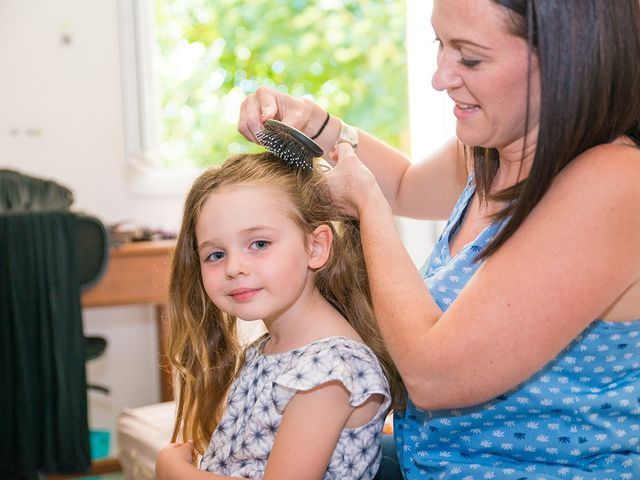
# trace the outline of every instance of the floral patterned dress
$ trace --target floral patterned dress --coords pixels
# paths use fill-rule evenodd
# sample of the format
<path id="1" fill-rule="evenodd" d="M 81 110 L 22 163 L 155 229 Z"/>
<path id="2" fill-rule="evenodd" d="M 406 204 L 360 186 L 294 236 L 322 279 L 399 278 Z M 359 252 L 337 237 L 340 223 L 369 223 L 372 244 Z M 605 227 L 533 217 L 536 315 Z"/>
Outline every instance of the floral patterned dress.
<path id="1" fill-rule="evenodd" d="M 375 416 L 365 425 L 355 428 L 347 428 L 342 431 L 323 479 L 328 480 L 372 479 L 380 466 L 382 429 L 390 402 L 389 386 L 375 355 L 366 345 L 345 337 L 328 337 L 289 352 L 267 355 L 260 353 L 269 336 L 264 336 L 248 347 L 244 365 L 238 378 L 231 388 L 225 412 L 200 463 L 201 469 L 224 475 L 257 479 L 262 478 L 287 403 L 298 391 L 306 391 L 325 383 L 337 380 L 351 393 L 349 402 L 353 406 L 362 405 L 371 395 L 380 394 L 385 399 Z"/>
<path id="2" fill-rule="evenodd" d="M 576 339 L 534 376 L 513 390 L 479 406 L 459 410 L 423 411 L 411 403 L 403 415 L 396 414 L 394 429 L 400 463 L 405 479 L 519 479 L 625 480 L 640 479 L 640 321 L 617 323 L 596 320 Z M 480 265 L 472 260 L 501 228 L 500 224 L 492 224 L 453 258 L 449 251 L 449 243 L 475 190 L 470 179 L 422 272 L 425 282 L 440 308 L 445 312 Z"/>

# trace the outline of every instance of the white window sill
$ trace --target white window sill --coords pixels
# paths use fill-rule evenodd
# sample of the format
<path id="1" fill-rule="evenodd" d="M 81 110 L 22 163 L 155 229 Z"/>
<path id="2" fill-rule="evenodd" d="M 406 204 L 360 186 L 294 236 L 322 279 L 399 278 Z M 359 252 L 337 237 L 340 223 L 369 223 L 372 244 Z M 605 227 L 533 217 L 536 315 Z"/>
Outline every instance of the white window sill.
<path id="1" fill-rule="evenodd" d="M 140 165 L 135 163 L 129 163 L 127 166 L 127 182 L 129 190 L 133 195 L 147 197 L 184 197 L 194 181 L 202 172 L 205 168 L 163 168 L 155 166 Z"/>

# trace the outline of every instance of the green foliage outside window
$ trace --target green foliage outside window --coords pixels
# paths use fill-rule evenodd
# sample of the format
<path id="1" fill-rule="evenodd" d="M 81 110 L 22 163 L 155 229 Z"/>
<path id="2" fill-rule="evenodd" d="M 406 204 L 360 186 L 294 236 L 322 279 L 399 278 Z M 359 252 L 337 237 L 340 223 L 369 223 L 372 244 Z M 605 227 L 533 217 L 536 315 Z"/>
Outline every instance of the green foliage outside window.
<path id="1" fill-rule="evenodd" d="M 165 166 L 218 164 L 230 154 L 257 150 L 236 131 L 240 102 L 260 85 L 270 85 L 297 96 L 309 96 L 330 112 L 384 139 L 396 147 L 407 150 L 408 113 L 405 38 L 405 0 L 157 0 L 157 33 L 159 52 L 156 68 L 160 84 L 161 120 L 161 163 Z"/>

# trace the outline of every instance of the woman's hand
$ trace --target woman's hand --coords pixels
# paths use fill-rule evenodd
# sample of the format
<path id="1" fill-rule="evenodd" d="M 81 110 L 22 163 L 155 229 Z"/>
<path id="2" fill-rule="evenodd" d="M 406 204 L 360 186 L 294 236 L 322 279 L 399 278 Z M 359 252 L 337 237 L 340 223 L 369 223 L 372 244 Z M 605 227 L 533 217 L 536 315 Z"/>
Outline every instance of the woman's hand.
<path id="1" fill-rule="evenodd" d="M 264 122 L 269 119 L 275 119 L 295 128 L 310 136 L 314 135 L 321 127 L 326 117 L 326 112 L 308 98 L 296 98 L 268 87 L 262 86 L 257 89 L 255 93 L 248 96 L 241 105 L 238 126 L 239 132 L 250 141 L 256 142 L 255 133 L 263 128 Z"/>
<path id="2" fill-rule="evenodd" d="M 331 159 L 335 166 L 327 174 L 328 181 L 334 202 L 342 209 L 344 213 L 355 218 L 359 218 L 361 210 L 367 201 L 374 199 L 385 200 L 373 174 L 360 160 L 349 143 L 342 142 L 337 144 L 331 155 Z"/>
<path id="3" fill-rule="evenodd" d="M 182 443 L 172 443 L 161 450 L 158 456 L 156 464 L 156 472 L 157 480 L 171 480 L 179 478 L 180 473 L 185 465 L 190 468 L 192 463 L 194 444 L 190 441 Z"/>

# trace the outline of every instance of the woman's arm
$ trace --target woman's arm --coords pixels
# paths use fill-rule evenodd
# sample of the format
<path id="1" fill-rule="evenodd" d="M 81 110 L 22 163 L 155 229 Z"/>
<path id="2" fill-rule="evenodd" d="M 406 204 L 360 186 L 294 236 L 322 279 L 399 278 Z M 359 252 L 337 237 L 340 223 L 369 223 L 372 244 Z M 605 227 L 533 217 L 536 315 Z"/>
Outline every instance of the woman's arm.
<path id="1" fill-rule="evenodd" d="M 339 147 L 340 160 L 330 177 L 335 194 L 359 213 L 362 237 L 375 310 L 383 336 L 415 404 L 424 409 L 457 408 L 481 403 L 514 387 L 531 376 L 554 357 L 640 277 L 640 215 L 637 210 L 640 199 L 640 153 L 631 147 L 611 145 L 598 147 L 584 154 L 559 174 L 549 190 L 519 229 L 498 251 L 486 260 L 447 311 L 442 313 L 434 302 L 408 256 L 396 231 L 389 206 L 349 146 Z"/>
<path id="2" fill-rule="evenodd" d="M 466 182 L 467 170 L 460 147 L 455 140 L 448 141 L 442 148 L 420 162 L 412 163 L 404 154 L 360 130 L 357 151 L 359 158 L 374 174 L 384 195 L 395 213 L 400 215 L 426 219 L 446 219 Z M 275 118 L 312 136 L 318 132 L 326 117 L 326 112 L 310 100 L 295 98 L 267 87 L 259 87 L 255 94 L 249 96 L 242 104 L 238 126 L 239 131 L 248 139 L 255 142 L 255 132 L 261 129 L 264 121 Z M 331 152 L 338 139 L 342 120 L 332 116 L 321 134 L 315 140 L 327 154 Z"/>

